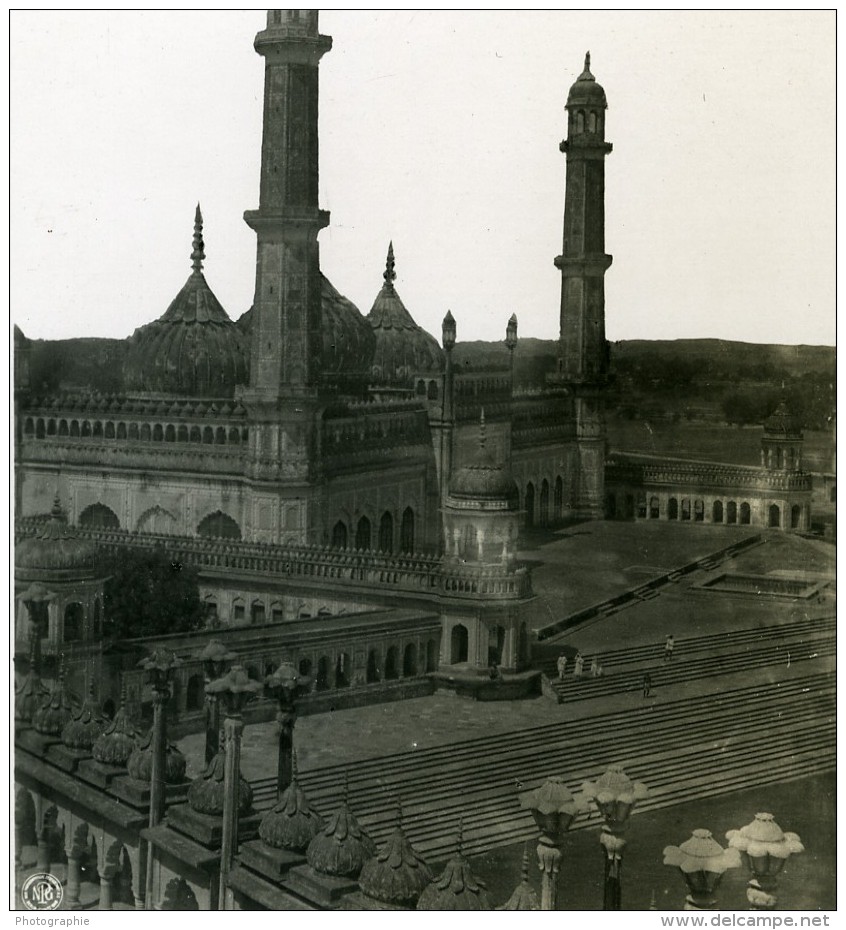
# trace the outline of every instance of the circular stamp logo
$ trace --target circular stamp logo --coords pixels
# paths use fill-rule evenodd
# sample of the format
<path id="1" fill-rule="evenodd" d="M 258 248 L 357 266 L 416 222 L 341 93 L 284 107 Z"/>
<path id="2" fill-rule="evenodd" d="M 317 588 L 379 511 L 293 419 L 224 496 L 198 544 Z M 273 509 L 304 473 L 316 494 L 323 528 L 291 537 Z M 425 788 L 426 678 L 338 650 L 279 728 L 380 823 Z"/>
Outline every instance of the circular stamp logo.
<path id="1" fill-rule="evenodd" d="M 21 889 L 21 898 L 24 905 L 31 910 L 56 910 L 60 905 L 63 898 L 63 888 L 58 879 L 50 873 L 36 872 L 31 875 L 25 880 Z"/>

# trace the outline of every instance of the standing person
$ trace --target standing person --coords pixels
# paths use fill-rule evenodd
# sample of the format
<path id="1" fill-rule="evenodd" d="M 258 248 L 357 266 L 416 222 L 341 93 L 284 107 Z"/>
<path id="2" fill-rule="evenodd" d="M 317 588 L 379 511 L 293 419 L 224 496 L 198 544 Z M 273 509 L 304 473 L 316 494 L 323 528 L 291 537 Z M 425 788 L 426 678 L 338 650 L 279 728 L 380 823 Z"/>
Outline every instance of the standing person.
<path id="1" fill-rule="evenodd" d="M 599 666 L 598 657 L 594 656 L 591 663 L 590 670 L 591 677 L 595 678 L 598 677 L 599 671 Z"/>
<path id="2" fill-rule="evenodd" d="M 583 670 L 584 660 L 580 652 L 578 652 L 575 658 L 574 673 L 574 677 L 578 678 L 582 678 Z"/>
<path id="3" fill-rule="evenodd" d="M 557 660 L 556 664 L 558 675 L 559 680 L 563 680 L 565 677 L 567 663 L 567 659 L 566 654 L 562 652 L 559 656 Z"/>
<path id="4" fill-rule="evenodd" d="M 643 698 L 649 698 L 651 693 L 652 681 L 650 673 L 646 672 L 643 677 L 642 686 L 643 694 Z"/>
<path id="5" fill-rule="evenodd" d="M 674 645 L 674 638 L 673 634 L 669 634 L 666 638 L 664 648 L 664 661 L 667 662 L 671 661 L 673 657 Z"/>

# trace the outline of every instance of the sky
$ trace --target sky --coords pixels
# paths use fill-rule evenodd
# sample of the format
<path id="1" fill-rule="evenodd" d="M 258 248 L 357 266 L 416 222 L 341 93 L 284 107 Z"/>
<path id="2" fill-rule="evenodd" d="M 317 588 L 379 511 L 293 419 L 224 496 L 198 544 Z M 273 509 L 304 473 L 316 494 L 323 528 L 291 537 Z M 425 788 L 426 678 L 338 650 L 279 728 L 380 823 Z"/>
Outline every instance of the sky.
<path id="1" fill-rule="evenodd" d="M 322 62 L 320 81 L 320 201 L 332 222 L 320 235 L 321 269 L 366 315 L 381 286 L 388 241 L 394 240 L 398 291 L 417 322 L 438 336 L 447 309 L 457 319 L 459 339 L 501 339 L 510 314 L 517 313 L 521 336 L 557 338 L 561 278 L 552 261 L 561 252 L 566 158 L 557 149 L 566 132 L 565 98 L 590 49 L 593 72 L 608 94 L 606 137 L 615 148 L 606 161 L 606 249 L 615 259 L 606 276 L 606 329 L 609 340 L 724 337 L 749 342 L 835 344 L 835 12 L 492 12 L 322 12 L 319 26 L 335 43 Z M 242 214 L 258 205 L 264 65 L 251 46 L 265 19 L 262 11 L 84 12 L 16 10 L 10 20 L 11 317 L 30 338 L 123 337 L 163 314 L 189 274 L 194 205 L 203 204 L 207 280 L 229 315 L 236 319 L 252 305 L 256 241 Z"/>

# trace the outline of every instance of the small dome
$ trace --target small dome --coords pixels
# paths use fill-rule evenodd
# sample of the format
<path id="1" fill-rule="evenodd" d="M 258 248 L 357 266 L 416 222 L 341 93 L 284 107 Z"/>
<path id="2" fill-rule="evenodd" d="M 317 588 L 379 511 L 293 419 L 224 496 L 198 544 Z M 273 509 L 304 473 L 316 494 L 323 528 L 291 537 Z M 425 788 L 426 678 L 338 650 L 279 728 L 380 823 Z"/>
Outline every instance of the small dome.
<path id="1" fill-rule="evenodd" d="M 436 339 L 417 324 L 406 309 L 394 286 L 396 276 L 392 242 L 389 247 L 383 285 L 367 318 L 373 330 L 376 340 L 371 371 L 371 380 L 378 385 L 398 385 L 412 387 L 412 377 L 420 373 L 433 373 L 442 371 L 444 367 L 444 354 Z"/>
<path id="2" fill-rule="evenodd" d="M 447 863 L 442 874 L 431 883 L 421 894 L 416 906 L 419 911 L 489 911 L 493 909 L 483 883 L 476 879 L 466 858 L 460 852 Z"/>
<path id="3" fill-rule="evenodd" d="M 501 505 L 510 510 L 518 509 L 519 493 L 516 483 L 508 468 L 504 464 L 497 461 L 493 453 L 486 445 L 484 413 L 482 411 L 478 449 L 471 462 L 457 470 L 449 481 L 449 497 L 460 503 L 472 501 L 482 504 L 493 503 Z"/>
<path id="4" fill-rule="evenodd" d="M 140 328 L 130 337 L 125 366 L 124 378 L 126 390 L 189 396 L 232 397 L 236 386 L 248 382 L 248 349 L 242 331 L 229 317 L 209 287 L 202 272 L 202 264 L 205 257 L 202 235 L 202 216 L 198 205 L 195 220 L 194 248 L 192 253 L 193 273 L 161 318 Z"/>
<path id="5" fill-rule="evenodd" d="M 776 409 L 763 423 L 765 434 L 773 437 L 802 439 L 801 421 L 790 413 L 785 403 L 781 401 Z"/>
<path id="6" fill-rule="evenodd" d="M 152 774 L 152 740 L 153 732 L 151 728 L 147 734 L 139 739 L 127 762 L 127 770 L 130 777 L 140 781 L 149 782 Z M 187 766 L 186 757 L 173 745 L 168 743 L 165 756 L 165 767 L 164 780 L 166 784 L 178 784 L 183 782 Z"/>
<path id="7" fill-rule="evenodd" d="M 319 872 L 336 876 L 357 877 L 366 861 L 376 854 L 376 846 L 368 834 L 364 831 L 351 811 L 345 798 L 341 809 L 331 816 L 326 827 L 316 834 L 309 844 L 307 851 L 307 860 L 310 866 Z"/>
<path id="8" fill-rule="evenodd" d="M 54 501 L 49 520 L 38 531 L 36 535 L 23 540 L 16 546 L 15 557 L 16 576 L 35 579 L 44 578 L 59 580 L 64 577 L 94 577 L 98 551 L 95 546 L 80 537 L 76 529 L 69 525 L 57 497 Z"/>
<path id="9" fill-rule="evenodd" d="M 102 733 L 105 725 L 97 703 L 94 698 L 92 681 L 87 698 L 80 708 L 63 727 L 61 734 L 61 739 L 64 745 L 72 749 L 90 751 L 95 741 Z"/>
<path id="10" fill-rule="evenodd" d="M 570 89 L 567 101 L 567 107 L 586 105 L 599 106 L 603 109 L 607 108 L 607 101 L 604 89 L 596 81 L 590 70 L 590 54 L 586 54 L 584 70 Z"/>
<path id="11" fill-rule="evenodd" d="M 92 754 L 95 760 L 104 764 L 119 766 L 125 766 L 135 748 L 138 731 L 126 708 L 125 689 L 121 692 L 121 704 L 114 717 L 92 746 Z"/>

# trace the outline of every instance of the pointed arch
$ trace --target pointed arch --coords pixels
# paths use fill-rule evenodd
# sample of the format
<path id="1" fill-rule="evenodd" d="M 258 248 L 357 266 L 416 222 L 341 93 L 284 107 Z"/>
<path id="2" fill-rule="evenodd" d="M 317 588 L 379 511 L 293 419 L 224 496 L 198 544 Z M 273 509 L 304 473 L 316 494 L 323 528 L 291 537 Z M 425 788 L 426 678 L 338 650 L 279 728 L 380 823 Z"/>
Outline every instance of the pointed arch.
<path id="1" fill-rule="evenodd" d="M 136 532 L 167 535 L 176 535 L 178 531 L 178 522 L 176 517 L 169 511 L 157 505 L 143 512 L 136 525 Z"/>
<path id="2" fill-rule="evenodd" d="M 80 514 L 79 519 L 79 525 L 85 527 L 112 529 L 120 529 L 120 522 L 116 514 L 110 508 L 103 504 L 98 503 L 87 506 Z"/>
<path id="3" fill-rule="evenodd" d="M 400 537 L 400 548 L 403 553 L 414 553 L 415 531 L 415 518 L 414 511 L 410 505 L 404 510 L 402 515 Z"/>
<path id="4" fill-rule="evenodd" d="M 524 508 L 525 510 L 525 524 L 528 529 L 534 528 L 535 522 L 535 488 L 533 483 L 529 482 L 526 487 Z"/>
<path id="5" fill-rule="evenodd" d="M 197 526 L 197 535 L 202 537 L 236 539 L 240 540 L 242 536 L 240 526 L 232 517 L 219 510 L 204 517 Z"/>
<path id="6" fill-rule="evenodd" d="M 370 521 L 366 516 L 362 516 L 359 520 L 357 525 L 355 547 L 358 550 L 370 550 L 371 546 L 371 525 Z"/>
<path id="7" fill-rule="evenodd" d="M 539 523 L 541 527 L 546 527 L 549 523 L 549 482 L 544 478 L 541 484 L 539 508 Z"/>
<path id="8" fill-rule="evenodd" d="M 380 522 L 378 547 L 380 552 L 393 553 L 393 518 L 390 512 L 385 511 L 382 516 Z"/>
<path id="9" fill-rule="evenodd" d="M 344 522 L 339 520 L 332 529 L 332 547 L 339 549 L 346 549 L 348 542 L 348 531 Z"/>

